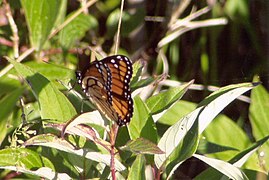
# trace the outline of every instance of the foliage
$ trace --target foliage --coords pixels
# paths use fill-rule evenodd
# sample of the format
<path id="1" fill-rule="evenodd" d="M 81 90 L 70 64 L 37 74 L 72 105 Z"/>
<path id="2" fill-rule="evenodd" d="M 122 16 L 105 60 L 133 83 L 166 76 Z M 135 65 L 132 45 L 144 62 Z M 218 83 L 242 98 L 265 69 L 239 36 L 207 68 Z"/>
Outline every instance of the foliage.
<path id="1" fill-rule="evenodd" d="M 177 66 L 180 55 L 180 44 L 179 39 L 185 32 L 204 27 L 224 25 L 228 21 L 224 18 L 214 18 L 206 20 L 194 21 L 199 16 L 210 11 L 216 12 L 221 4 L 217 3 L 212 6 L 201 4 L 205 7 L 186 15 L 188 8 L 196 6 L 187 0 L 175 5 L 167 19 L 158 23 L 163 27 L 151 33 L 155 39 L 143 39 L 148 43 L 141 48 L 140 42 L 129 45 L 127 38 L 141 40 L 139 36 L 145 36 L 146 32 L 137 34 L 146 17 L 146 8 L 126 9 L 121 17 L 120 4 L 112 0 L 102 1 L 80 1 L 81 8 L 76 9 L 65 1 L 31 0 L 32 1 L 20 0 L 20 6 L 3 1 L 1 10 L 5 10 L 7 22 L 11 25 L 0 26 L 0 32 L 3 37 L 0 42 L 1 56 L 5 56 L 6 64 L 1 64 L 0 81 L 0 160 L 1 178 L 13 177 L 27 179 L 38 178 L 57 179 L 115 179 L 113 172 L 115 168 L 117 179 L 175 179 L 180 168 L 193 157 L 209 166 L 191 176 L 195 179 L 221 178 L 226 177 L 233 179 L 250 179 L 258 175 L 265 175 L 269 168 L 268 154 L 269 150 L 268 110 L 269 95 L 264 86 L 258 83 L 259 79 L 255 77 L 254 82 L 238 83 L 218 88 L 212 93 L 202 98 L 198 104 L 182 98 L 195 87 L 194 80 L 184 83 L 179 82 Z M 114 132 L 116 125 L 106 119 L 93 107 L 94 102 L 84 101 L 85 97 L 75 83 L 74 71 L 87 54 L 87 59 L 113 54 L 116 44 L 115 40 L 119 18 L 122 18 L 120 54 L 132 55 L 134 71 L 131 86 L 134 103 L 134 113 L 130 124 Z M 251 91 L 249 111 L 246 111 L 252 130 L 246 131 L 240 120 L 236 124 L 232 118 L 222 113 L 223 109 Z M 201 62 L 202 82 L 206 85 L 210 83 L 205 77 L 216 78 L 218 73 L 214 73 L 209 61 L 210 54 L 205 50 L 205 36 L 201 33 L 200 45 L 204 47 L 201 51 Z M 232 16 L 239 4 L 232 5 L 232 1 L 227 1 L 226 11 Z M 249 19 L 245 2 L 241 15 Z M 116 135 L 115 149 L 111 139 Z M 16 18 L 16 12 L 26 18 Z M 2 41 L 11 37 L 11 41 Z M 190 68 L 188 74 L 193 72 Z M 17 21 L 12 24 L 12 19 Z M 213 36 L 218 36 L 216 31 Z M 152 48 L 157 51 L 152 53 Z M 186 66 L 191 68 L 191 63 Z M 209 90 L 213 86 L 207 86 Z"/>

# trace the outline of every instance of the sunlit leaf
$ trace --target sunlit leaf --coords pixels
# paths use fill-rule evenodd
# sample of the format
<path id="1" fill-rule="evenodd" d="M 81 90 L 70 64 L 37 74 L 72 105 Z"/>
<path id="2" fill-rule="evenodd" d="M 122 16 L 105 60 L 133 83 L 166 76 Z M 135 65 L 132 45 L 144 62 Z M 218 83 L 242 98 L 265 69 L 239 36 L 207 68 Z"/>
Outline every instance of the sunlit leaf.
<path id="1" fill-rule="evenodd" d="M 98 23 L 96 19 L 92 16 L 84 14 L 81 14 L 78 16 L 73 20 L 61 31 L 59 35 L 60 39 L 60 43 L 63 48 L 67 49 L 73 46 L 75 42 L 79 40 L 84 37 L 86 32 L 91 29 L 96 29 L 98 25 Z M 73 15 L 75 13 L 71 13 L 69 16 L 69 17 Z"/>
<path id="2" fill-rule="evenodd" d="M 158 168 L 164 165 L 164 163 L 170 165 L 169 163 L 171 156 L 177 159 L 172 159 L 173 163 L 172 166 L 175 166 L 183 160 L 190 156 L 196 150 L 195 147 L 197 141 L 197 137 L 210 123 L 216 116 L 219 113 L 231 102 L 240 95 L 254 87 L 252 83 L 246 83 L 224 87 L 217 92 L 212 93 L 205 101 L 203 101 L 202 105 L 179 121 L 168 129 L 158 143 L 158 147 L 165 152 L 165 154 L 155 155 L 154 159 Z M 168 174 L 174 170 L 168 168 Z M 195 127 L 199 127 L 199 131 L 197 132 Z M 178 157 L 174 156 L 175 152 L 179 155 Z M 199 126 L 195 125 L 198 121 Z M 185 150 L 190 148 L 187 153 Z M 182 150 L 186 153 L 181 153 Z"/>
<path id="3" fill-rule="evenodd" d="M 155 114 L 160 112 L 166 109 L 172 105 L 172 104 L 178 100 L 184 95 L 188 88 L 193 82 L 194 81 L 190 81 L 190 82 L 183 85 L 179 87 L 174 87 L 164 92 L 162 92 L 147 99 L 146 104 L 149 109 L 149 111 L 151 114 Z"/>
<path id="4" fill-rule="evenodd" d="M 233 147 L 239 150 L 240 151 L 248 147 L 251 143 L 248 136 L 245 133 L 238 125 L 226 116 L 222 115 L 219 115 L 212 121 L 204 132 L 203 135 L 205 139 L 211 142 L 216 143 L 219 145 Z M 209 157 L 212 157 L 223 160 L 228 160 L 230 159 L 238 153 L 238 151 L 225 151 L 225 152 L 214 154 L 209 155 Z M 233 138 L 236 137 L 238 138 Z"/>
<path id="5" fill-rule="evenodd" d="M 9 148 L 1 150 L 0 151 L 0 165 L 3 166 L 13 166 L 17 165 L 18 166 L 23 166 L 26 168 L 30 169 L 36 167 L 43 167 L 43 165 L 45 165 L 50 168 L 54 169 L 53 164 L 47 159 L 38 155 L 38 153 L 28 149 L 24 148 Z"/>
<path id="6" fill-rule="evenodd" d="M 7 123 L 9 114 L 13 111 L 13 107 L 17 104 L 16 103 L 23 92 L 24 88 L 17 88 L 19 89 L 15 89 L 2 98 L 0 100 L 0 130 L 1 128 L 0 135 L 0 145 L 6 136 L 7 130 Z"/>
<path id="7" fill-rule="evenodd" d="M 16 62 L 16 61 L 9 59 L 9 60 L 14 66 L 16 70 L 20 75 L 24 77 L 31 88 L 31 89 L 39 102 L 41 115 L 42 119 L 47 119 L 56 120 L 64 122 L 70 119 L 76 115 L 76 111 L 72 105 L 64 95 L 45 77 L 40 74 L 34 70 L 22 64 Z"/>
<path id="8" fill-rule="evenodd" d="M 127 126 L 128 128 L 131 139 L 136 139 L 142 137 L 143 137 L 153 142 L 156 142 L 157 140 L 157 134 L 154 123 L 144 103 L 139 96 L 136 96 L 134 99 L 134 114 L 132 119 L 129 125 Z"/>
<path id="9" fill-rule="evenodd" d="M 80 156 L 84 157 L 91 160 L 102 163 L 108 166 L 110 166 L 110 162 L 111 156 L 107 154 L 102 154 L 98 152 L 95 152 L 89 149 L 83 148 L 85 149 L 78 149 L 76 148 L 68 142 L 63 139 L 51 134 L 42 134 L 44 135 L 39 135 L 32 138 L 25 142 L 26 147 L 27 146 L 32 145 L 37 146 L 41 146 L 53 148 L 66 152 Z M 125 170 L 125 166 L 120 163 L 116 158 L 115 160 L 115 167 L 117 171 L 121 171 Z"/>
<path id="10" fill-rule="evenodd" d="M 146 161 L 145 157 L 142 154 L 138 155 L 137 156 L 131 167 L 129 172 L 127 180 L 128 179 L 144 180 L 146 179 L 145 172 L 145 165 Z"/>
<path id="11" fill-rule="evenodd" d="M 248 179 L 246 175 L 238 168 L 227 162 L 216 159 L 208 158 L 208 157 L 196 154 L 193 155 L 193 156 L 199 159 L 208 164 L 212 167 L 216 169 L 222 173 L 223 174 L 229 177 L 229 178 L 239 180 L 243 180 Z"/>
<path id="12" fill-rule="evenodd" d="M 46 41 L 53 27 L 58 14 L 59 9 L 61 4 L 60 1 L 50 0 L 30 0 L 32 1 L 25 0 L 21 0 L 21 2 L 23 9 L 24 9 L 27 23 L 30 33 L 30 38 L 32 46 L 36 48 L 38 50 L 42 49 L 42 47 Z"/>
<path id="13" fill-rule="evenodd" d="M 130 151 L 134 153 L 141 154 L 160 154 L 164 153 L 157 145 L 146 139 L 142 138 L 139 138 L 135 140 L 130 140 L 125 146 L 121 147 L 121 150 L 126 150 Z"/>

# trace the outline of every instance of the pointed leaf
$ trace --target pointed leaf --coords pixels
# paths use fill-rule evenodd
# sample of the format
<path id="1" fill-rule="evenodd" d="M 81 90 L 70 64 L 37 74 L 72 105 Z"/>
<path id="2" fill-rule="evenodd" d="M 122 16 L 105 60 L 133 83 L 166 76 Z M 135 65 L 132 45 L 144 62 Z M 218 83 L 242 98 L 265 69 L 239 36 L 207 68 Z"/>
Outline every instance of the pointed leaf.
<path id="1" fill-rule="evenodd" d="M 39 146 L 43 146 L 57 149 L 61 151 L 67 152 L 73 154 L 84 157 L 91 160 L 102 163 L 108 166 L 110 166 L 110 162 L 111 156 L 107 154 L 102 154 L 98 152 L 94 152 L 89 149 L 84 148 L 82 149 L 78 149 L 76 148 L 68 142 L 54 135 L 50 134 L 45 134 L 43 135 L 39 135 L 32 138 L 25 142 L 26 147 L 27 146 L 32 145 Z M 126 169 L 124 165 L 122 165 L 116 158 L 115 160 L 115 167 L 117 171 L 122 171 Z"/>
<path id="2" fill-rule="evenodd" d="M 205 129 L 216 116 L 229 104 L 238 97 L 244 93 L 252 89 L 257 85 L 259 85 L 256 83 L 242 83 L 240 84 L 230 85 L 219 89 L 219 90 L 211 94 L 204 100 L 200 103 L 199 103 L 198 107 L 204 107 L 203 111 L 201 114 L 199 118 L 199 132 L 202 133 Z"/>
<path id="3" fill-rule="evenodd" d="M 240 153 L 238 154 L 228 162 L 232 163 L 238 167 L 242 167 L 245 162 L 250 159 L 252 154 L 257 151 L 257 149 L 262 147 L 264 144 L 268 143 L 269 137 L 269 136 L 267 136 L 262 139 L 256 142 L 250 147 L 246 149 Z M 260 165 L 259 164 L 259 168 L 253 170 L 262 171 L 260 172 L 264 171 L 264 173 L 268 173 L 267 172 L 264 168 L 265 167 L 260 167 Z M 252 162 L 256 164 L 261 163 L 256 161 L 257 162 Z M 261 151 L 261 154 L 263 154 L 265 153 Z M 260 158 L 259 161 L 262 157 L 262 156 L 258 157 Z"/>
<path id="4" fill-rule="evenodd" d="M 127 126 L 128 128 L 131 139 L 136 139 L 142 137 L 143 137 L 153 142 L 156 142 L 157 140 L 157 134 L 156 130 L 155 125 L 144 103 L 140 98 L 141 97 L 137 96 L 134 99 L 134 114 L 132 119 L 129 125 Z"/>
<path id="5" fill-rule="evenodd" d="M 242 167 L 243 164 L 249 159 L 250 159 L 251 155 L 252 155 L 256 152 L 258 148 L 268 141 L 269 137 L 269 136 L 266 137 L 260 140 L 250 147 L 241 152 L 229 161 L 229 163 L 233 164 L 236 167 Z M 209 168 L 208 169 L 204 171 L 195 178 L 196 179 L 204 179 L 207 177 L 211 177 L 215 179 L 221 179 L 223 175 L 220 171 L 215 170 L 217 169 L 213 169 L 215 167 Z M 262 170 L 258 170 L 258 169 L 255 171 L 259 171 L 263 172 Z M 266 171 L 263 173 L 267 173 L 267 171 Z M 255 163 L 257 163 L 256 161 Z"/>
<path id="6" fill-rule="evenodd" d="M 261 85 L 258 86 L 258 87 L 254 89 L 251 93 L 251 97 L 250 112 L 249 116 L 251 125 L 253 131 L 253 135 L 255 139 L 260 139 L 268 135 L 269 129 L 269 119 L 268 121 L 269 114 L 269 110 L 268 112 L 269 106 L 269 94 L 267 90 Z M 269 158 L 265 157 L 263 157 L 263 169 L 268 172 L 269 170 Z M 260 152 L 265 154 L 269 154 L 269 142 L 267 142 L 260 150 Z M 258 158 L 261 159 L 261 157 Z"/>
<path id="7" fill-rule="evenodd" d="M 131 81 L 131 86 L 133 86 L 133 82 L 134 83 L 138 82 L 140 77 L 141 77 L 142 70 L 144 66 L 145 63 L 143 61 L 139 60 L 140 61 L 136 61 L 132 66 L 133 66 L 133 75 Z"/>
<path id="8" fill-rule="evenodd" d="M 188 82 L 190 83 L 186 83 L 186 84 L 179 87 L 174 87 L 164 92 L 162 92 L 158 94 L 147 99 L 146 104 L 148 106 L 150 114 L 155 114 L 160 112 L 166 109 L 172 105 L 172 104 L 178 100 L 184 95 L 188 88 L 193 82 L 193 81 Z"/>
<path id="9" fill-rule="evenodd" d="M 13 110 L 13 108 L 16 104 L 16 103 L 23 92 L 24 88 L 17 88 L 19 89 L 15 89 L 9 93 L 5 96 L 1 98 L 0 103 L 0 130 L 1 128 L 0 135 L 0 145 L 6 136 L 7 130 L 8 117 Z"/>
<path id="10" fill-rule="evenodd" d="M 142 154 L 138 154 L 136 158 L 132 165 L 128 175 L 128 177 L 127 179 L 145 180 L 146 179 L 145 172 L 145 164 L 146 160 L 144 156 Z"/>
<path id="11" fill-rule="evenodd" d="M 130 151 L 134 153 L 141 154 L 162 154 L 164 153 L 157 145 L 146 139 L 142 138 L 139 138 L 135 140 L 130 140 L 126 145 L 120 148 L 122 150 L 126 150 Z"/>
<path id="12" fill-rule="evenodd" d="M 144 79 L 140 79 L 140 80 L 135 82 L 131 84 L 131 90 L 134 91 L 137 89 L 148 86 L 149 84 L 153 83 L 155 79 L 152 77 L 148 77 Z"/>
<path id="13" fill-rule="evenodd" d="M 154 159 L 157 166 L 159 168 L 164 165 L 164 163 L 168 161 L 171 155 L 173 155 L 173 152 L 186 151 L 193 153 L 192 146 L 196 144 L 198 138 L 196 131 L 198 132 L 197 125 L 195 127 L 194 125 L 196 121 L 196 125 L 198 121 L 198 118 L 199 114 L 202 110 L 202 108 L 199 108 L 194 111 L 186 116 L 168 129 L 164 134 L 160 140 L 158 144 L 158 146 L 161 150 L 165 152 L 165 154 L 155 155 Z M 193 140 L 187 141 L 187 148 L 186 146 L 184 150 L 182 147 L 183 140 L 192 127 L 194 128 L 192 134 L 193 132 L 193 137 L 192 135 Z M 187 156 L 183 157 L 183 159 L 187 158 L 187 157 L 192 154 L 188 154 Z M 181 157 L 177 157 L 178 159 L 182 159 Z M 196 143 L 195 141 L 196 138 Z"/>
<path id="14" fill-rule="evenodd" d="M 203 133 L 203 135 L 207 140 L 211 142 L 216 143 L 219 145 L 232 147 L 237 149 L 240 151 L 248 147 L 251 143 L 248 136 L 247 135 L 237 124 L 226 116 L 222 115 L 219 115 L 211 122 L 207 128 Z M 239 151 L 228 151 L 224 152 L 210 155 L 208 156 L 223 160 L 228 160 L 232 157 L 236 155 Z M 229 129 L 229 131 L 226 130 Z"/>
<path id="15" fill-rule="evenodd" d="M 51 81 L 54 80 L 63 80 L 67 79 L 69 80 L 72 78 L 74 78 L 74 71 L 67 68 L 63 66 L 47 63 L 40 63 L 33 61 L 29 61 L 31 62 L 24 63 L 24 65 L 28 66 L 38 72 L 43 75 Z"/>
<path id="16" fill-rule="evenodd" d="M 246 175 L 238 168 L 227 162 L 216 159 L 206 157 L 201 155 L 195 154 L 193 156 L 201 160 L 209 165 L 214 168 L 221 172 L 223 174 L 227 176 L 232 179 L 241 180 L 243 180 L 248 179 Z"/>
<path id="17" fill-rule="evenodd" d="M 183 118 L 178 122 L 169 128 L 165 133 L 158 143 L 158 147 L 165 152 L 165 154 L 155 155 L 154 159 L 157 167 L 161 167 L 170 157 L 173 153 L 183 151 L 182 144 L 184 142 L 188 143 L 185 145 L 190 148 L 191 144 L 195 145 L 195 142 L 184 141 L 185 136 L 188 135 L 188 131 L 192 128 L 194 128 L 193 132 L 193 140 L 197 135 L 194 126 L 198 121 L 199 125 L 199 134 L 201 134 L 211 121 L 215 118 L 217 114 L 221 112 L 225 106 L 226 106 L 233 100 L 245 92 L 253 88 L 254 87 L 252 83 L 243 83 L 245 84 L 240 84 L 226 87 L 222 88 L 219 92 L 215 92 L 208 96 L 212 99 L 207 98 L 205 103 L 202 105 L 206 105 L 198 108 L 194 111 Z M 180 156 L 178 159 L 183 160 L 191 154 L 185 154 L 185 157 Z M 192 153 L 197 149 L 192 150 Z M 222 92 L 224 88 L 225 92 Z M 175 166 L 174 162 L 172 166 Z"/>
<path id="18" fill-rule="evenodd" d="M 21 167 L 25 168 L 29 170 L 34 168 L 47 167 L 53 170 L 54 170 L 54 167 L 52 163 L 46 158 L 41 156 L 37 153 L 31 150 L 24 148 L 8 148 L 6 149 L 0 150 L 0 165 L 1 167 L 10 166 Z"/>
<path id="19" fill-rule="evenodd" d="M 210 157 L 211 157 L 210 154 L 215 153 L 217 153 L 229 151 L 236 151 L 238 152 L 239 150 L 233 147 L 228 146 L 220 145 L 219 144 L 210 142 L 203 138 L 201 138 L 199 142 L 199 145 L 197 150 L 199 153 L 200 154 L 206 154 Z"/>
<path id="20" fill-rule="evenodd" d="M 36 48 L 38 50 L 42 49 L 42 47 L 46 41 L 53 27 L 59 11 L 61 5 L 60 1 L 50 0 L 30 0 L 32 1 L 25 0 L 21 0 L 21 2 L 23 9 L 24 9 L 27 23 L 30 33 L 30 38 L 32 46 Z"/>
<path id="21" fill-rule="evenodd" d="M 34 175 L 40 177 L 42 180 L 43 178 L 50 179 L 55 179 L 56 176 L 57 178 L 57 180 L 70 180 L 72 179 L 68 174 L 64 173 L 58 173 L 49 168 L 45 167 L 39 168 L 36 170 L 32 170 L 24 168 L 26 167 L 9 166 L 3 166 L 5 167 L 0 166 L 0 169 L 11 170 L 18 172 L 25 173 L 25 174 Z"/>
<path id="22" fill-rule="evenodd" d="M 182 100 L 177 101 L 179 102 L 174 103 L 171 107 L 166 110 L 165 110 L 158 114 L 154 115 L 153 116 L 154 122 L 156 122 L 167 125 L 171 125 L 170 126 L 174 124 L 180 119 L 186 115 L 196 109 L 197 104 L 190 102 Z"/>
<path id="23" fill-rule="evenodd" d="M 76 115 L 76 111 L 72 105 L 64 95 L 46 78 L 32 69 L 24 65 L 13 60 L 9 59 L 9 60 L 14 66 L 17 72 L 26 79 L 27 82 L 30 86 L 34 94 L 39 102 L 41 113 L 42 120 L 43 119 L 48 119 L 57 120 L 63 122 L 64 122 L 70 119 Z"/>
<path id="24" fill-rule="evenodd" d="M 61 46 L 65 49 L 67 49 L 73 46 L 75 42 L 79 40 L 84 37 L 86 32 L 90 29 L 96 29 L 98 25 L 98 23 L 96 19 L 92 16 L 85 14 L 81 14 L 74 19 L 61 31 L 59 35 L 60 39 L 59 38 Z M 75 13 L 71 13 L 67 18 L 73 15 Z"/>

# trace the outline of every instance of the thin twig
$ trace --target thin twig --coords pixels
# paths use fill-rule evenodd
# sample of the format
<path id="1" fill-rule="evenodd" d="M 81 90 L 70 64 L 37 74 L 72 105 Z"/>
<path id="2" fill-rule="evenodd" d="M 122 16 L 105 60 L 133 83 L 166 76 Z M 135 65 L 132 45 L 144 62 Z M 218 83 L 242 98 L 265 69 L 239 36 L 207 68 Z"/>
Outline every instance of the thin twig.
<path id="1" fill-rule="evenodd" d="M 110 168 L 112 179 L 112 180 L 116 180 L 116 175 L 115 160 L 115 143 L 118 131 L 119 126 L 115 123 L 113 123 L 110 134 L 110 142 L 111 146 L 110 153 L 111 155 Z"/>
<path id="2" fill-rule="evenodd" d="M 121 3 L 120 15 L 118 25 L 116 38 L 115 49 L 115 54 L 119 53 L 118 52 L 119 43 L 120 35 L 120 30 L 122 19 L 123 10 L 124 6 L 124 0 L 122 0 Z"/>
<path id="3" fill-rule="evenodd" d="M 210 92 L 212 92 L 216 91 L 220 89 L 220 87 L 209 85 L 207 86 L 199 84 L 191 84 L 188 89 L 191 90 L 197 90 L 199 91 L 206 90 Z M 167 80 L 165 80 L 161 82 L 160 81 L 160 85 L 172 87 L 177 87 L 182 85 L 186 83 L 185 82 L 181 82 L 172 80 L 165 79 Z M 237 99 L 243 102 L 250 103 L 251 101 L 249 97 L 244 95 L 240 95 L 242 96 L 237 97 Z"/>
<path id="4" fill-rule="evenodd" d="M 200 21 L 193 22 L 195 21 L 190 22 L 182 23 L 182 27 L 180 27 L 172 32 L 172 33 L 163 38 L 158 44 L 158 48 L 160 48 L 172 41 L 184 33 L 197 28 L 206 27 L 212 26 L 223 25 L 227 24 L 227 19 L 223 18 L 220 18 L 216 19 L 212 19 Z M 185 22 L 183 19 L 182 22 Z"/>
<path id="5" fill-rule="evenodd" d="M 98 1 L 96 0 L 92 0 L 88 2 L 84 5 L 86 6 L 83 6 L 79 9 L 71 16 L 67 19 L 60 25 L 55 29 L 52 32 L 49 36 L 49 40 L 50 39 L 54 36 L 68 24 L 73 20 L 79 15 L 83 12 L 86 10 L 84 9 L 86 9 L 92 5 L 96 2 Z"/>
<path id="6" fill-rule="evenodd" d="M 181 1 L 180 2 L 180 3 L 177 8 L 172 15 L 169 23 L 169 27 L 173 24 L 174 24 L 177 19 L 178 18 L 179 18 L 181 14 L 182 14 L 189 4 L 190 4 L 191 0 L 183 0 Z"/>
<path id="7" fill-rule="evenodd" d="M 192 13 L 188 16 L 183 19 L 180 19 L 174 22 L 175 23 L 171 25 L 170 30 L 173 31 L 178 28 L 191 22 L 191 20 L 193 20 L 208 12 L 212 9 L 212 8 L 208 6 L 206 7 L 201 9 L 193 13 Z M 210 18 L 209 20 L 211 20 Z"/>
<path id="8" fill-rule="evenodd" d="M 11 10 L 9 5 L 6 0 L 3 1 L 3 2 L 5 6 L 6 15 L 8 19 L 12 32 L 13 36 L 11 38 L 13 42 L 14 57 L 17 58 L 19 57 L 19 42 L 18 29 L 14 20 L 12 16 Z"/>
<path id="9" fill-rule="evenodd" d="M 2 37 L 0 37 L 0 44 L 11 47 L 13 47 L 14 42 L 13 44 L 13 42 L 6 39 Z"/>
<path id="10" fill-rule="evenodd" d="M 36 49 L 33 47 L 25 51 L 22 55 L 18 57 L 16 61 L 19 62 L 20 62 L 26 57 L 34 51 Z M 9 70 L 13 68 L 13 66 L 14 65 L 10 64 L 3 69 L 2 70 L 0 73 L 0 77 L 1 77 L 6 74 Z"/>

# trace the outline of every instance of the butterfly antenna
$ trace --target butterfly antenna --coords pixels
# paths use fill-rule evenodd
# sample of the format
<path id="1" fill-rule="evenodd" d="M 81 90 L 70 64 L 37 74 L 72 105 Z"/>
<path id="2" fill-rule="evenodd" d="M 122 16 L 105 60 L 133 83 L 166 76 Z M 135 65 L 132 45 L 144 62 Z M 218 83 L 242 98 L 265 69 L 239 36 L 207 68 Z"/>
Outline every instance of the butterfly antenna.
<path id="1" fill-rule="evenodd" d="M 124 4 L 124 0 L 121 0 L 121 4 L 120 15 L 118 25 L 116 38 L 115 51 L 115 56 L 118 52 L 119 42 L 120 34 L 120 30 L 122 19 L 123 10 Z"/>

